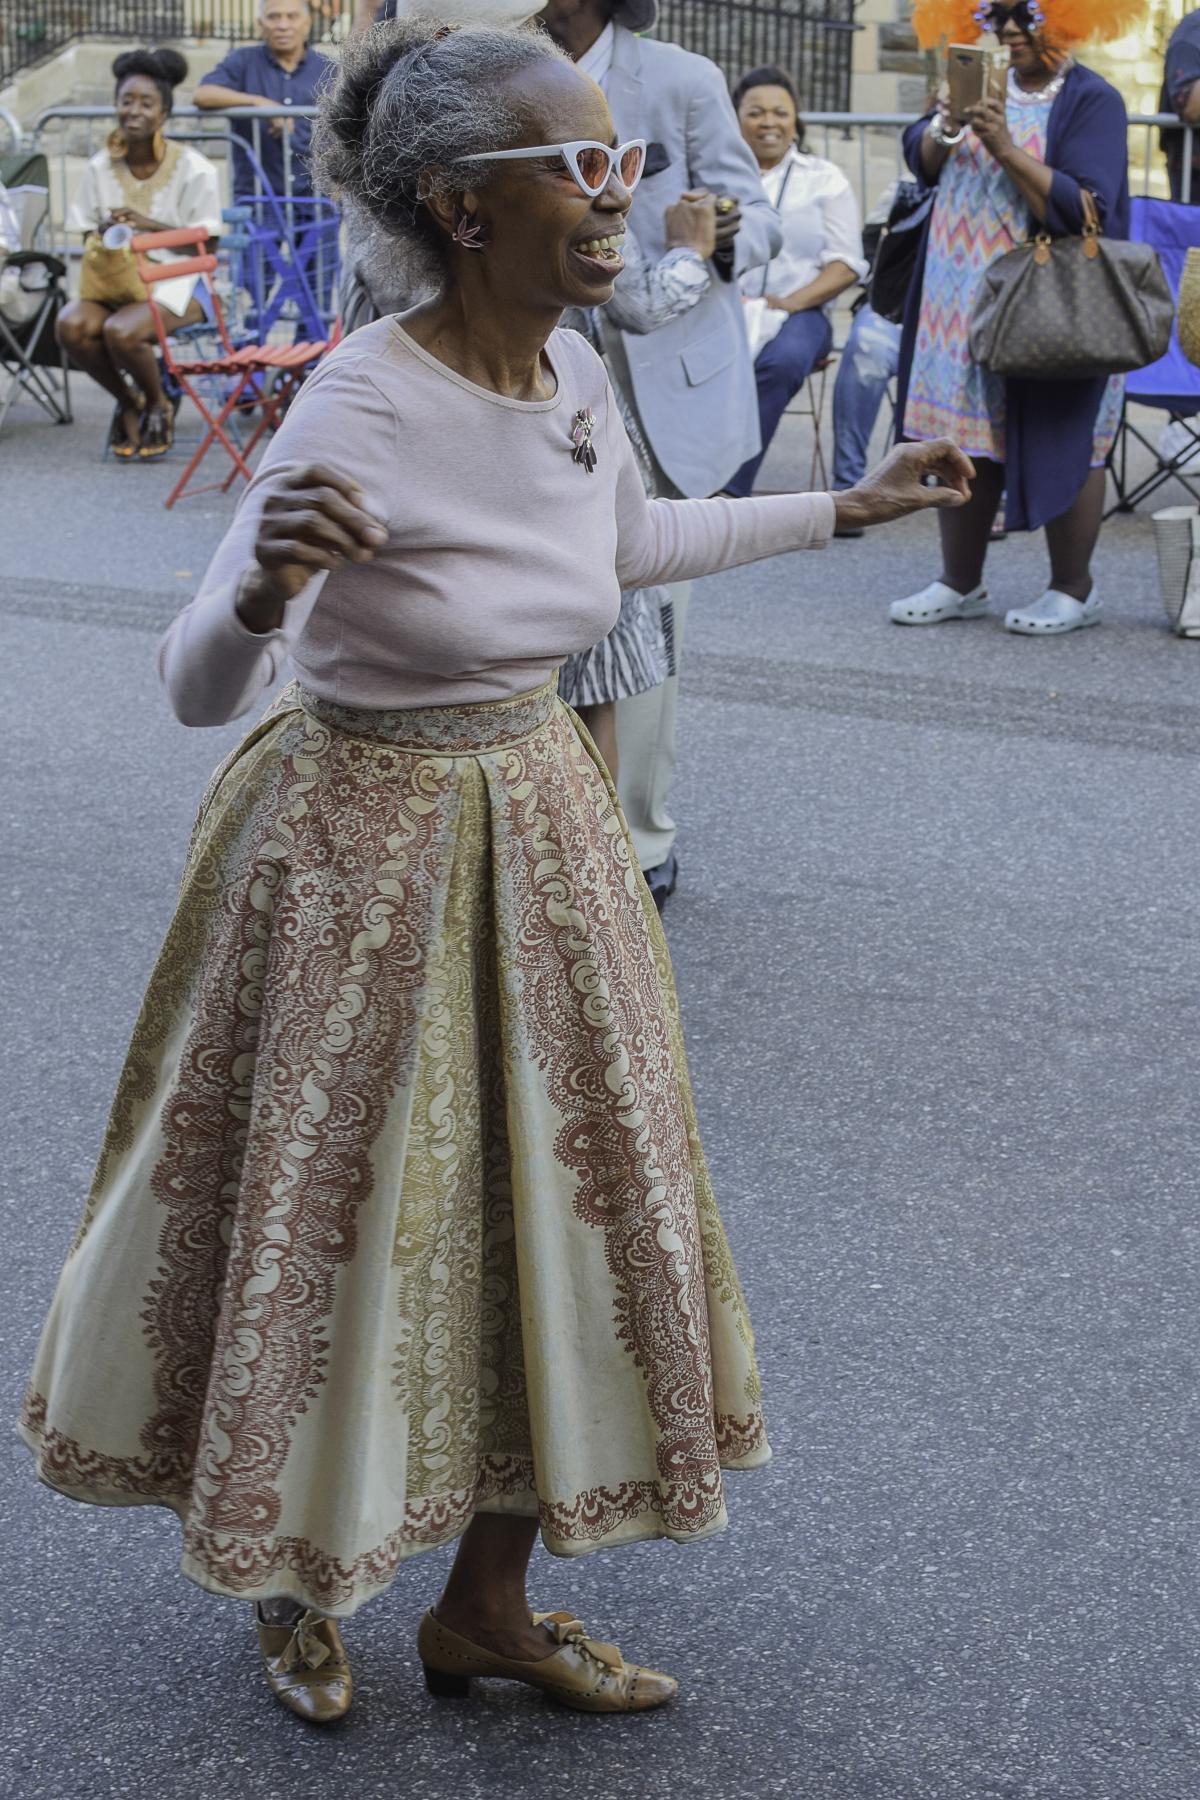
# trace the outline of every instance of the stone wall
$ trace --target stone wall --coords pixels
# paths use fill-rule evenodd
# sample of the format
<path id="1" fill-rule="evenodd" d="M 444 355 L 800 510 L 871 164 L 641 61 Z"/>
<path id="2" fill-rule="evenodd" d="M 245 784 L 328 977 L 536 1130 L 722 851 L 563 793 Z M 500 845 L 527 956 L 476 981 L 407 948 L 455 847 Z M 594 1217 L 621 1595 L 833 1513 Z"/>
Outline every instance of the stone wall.
<path id="1" fill-rule="evenodd" d="M 852 103 L 854 110 L 873 112 L 915 112 L 923 109 L 935 60 L 919 51 L 910 23 L 911 0 L 862 0 L 856 17 L 863 28 L 856 34 Z"/>

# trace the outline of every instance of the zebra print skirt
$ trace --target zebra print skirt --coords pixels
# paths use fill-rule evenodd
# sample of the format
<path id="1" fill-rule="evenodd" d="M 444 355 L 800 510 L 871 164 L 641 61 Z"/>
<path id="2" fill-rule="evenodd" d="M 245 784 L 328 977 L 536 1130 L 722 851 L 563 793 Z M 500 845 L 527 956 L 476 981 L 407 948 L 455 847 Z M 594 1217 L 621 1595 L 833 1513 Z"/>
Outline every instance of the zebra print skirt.
<path id="1" fill-rule="evenodd" d="M 619 619 L 606 637 L 590 649 L 570 656 L 559 671 L 559 695 L 572 708 L 587 707 L 635 696 L 659 685 L 675 671 L 673 648 L 673 610 L 668 587 L 657 586 L 623 591 Z"/>

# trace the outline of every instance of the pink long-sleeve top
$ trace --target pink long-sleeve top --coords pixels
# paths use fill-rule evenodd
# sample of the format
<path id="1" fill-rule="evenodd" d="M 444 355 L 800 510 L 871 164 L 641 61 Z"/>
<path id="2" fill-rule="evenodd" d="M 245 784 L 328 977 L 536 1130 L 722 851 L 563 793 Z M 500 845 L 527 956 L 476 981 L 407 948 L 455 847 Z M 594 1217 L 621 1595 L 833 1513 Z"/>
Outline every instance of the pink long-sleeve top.
<path id="1" fill-rule="evenodd" d="M 549 401 L 514 401 L 470 383 L 418 346 L 392 317 L 355 331 L 305 385 L 273 440 L 192 602 L 172 624 L 161 645 L 159 667 L 176 713 L 188 725 L 216 725 L 246 712 L 289 656 L 301 683 L 322 698 L 360 708 L 394 709 L 502 699 L 540 685 L 568 655 L 598 642 L 617 620 L 620 589 L 688 579 L 787 551 L 825 545 L 834 527 L 834 507 L 829 495 L 770 496 L 758 499 L 648 500 L 601 361 L 579 334 L 556 330 L 546 348 L 558 389 Z M 287 605 L 281 630 L 254 635 L 234 610 L 239 587 L 252 566 L 262 504 L 289 476 L 316 462 L 355 480 L 389 536 L 372 560 L 320 573 Z M 572 425 L 578 412 L 594 415 L 595 472 L 573 461 Z"/>

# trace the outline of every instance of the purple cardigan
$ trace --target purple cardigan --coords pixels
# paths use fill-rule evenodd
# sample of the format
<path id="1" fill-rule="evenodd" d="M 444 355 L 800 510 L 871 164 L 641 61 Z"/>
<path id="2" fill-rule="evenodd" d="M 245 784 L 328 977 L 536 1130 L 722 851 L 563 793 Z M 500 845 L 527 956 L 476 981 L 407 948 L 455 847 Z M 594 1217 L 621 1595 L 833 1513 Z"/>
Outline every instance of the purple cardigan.
<path id="1" fill-rule="evenodd" d="M 1006 525 L 1012 529 L 1036 529 L 1070 509 L 1090 468 L 1094 428 L 1105 385 L 1104 380 L 1035 381 L 1011 379 L 1006 382 Z M 1130 209 L 1127 172 L 1127 113 L 1119 92 L 1100 76 L 1078 63 L 1071 68 L 1050 110 L 1045 161 L 1054 171 L 1045 227 L 1053 236 L 1074 235 L 1082 228 L 1081 186 L 1093 192 L 1104 234 L 1115 239 L 1128 238 Z M 927 223 L 908 297 L 901 341 L 897 410 L 900 435 L 917 330 L 929 227 Z M 929 114 L 907 127 L 903 143 L 908 164 L 921 180 L 920 145 Z"/>

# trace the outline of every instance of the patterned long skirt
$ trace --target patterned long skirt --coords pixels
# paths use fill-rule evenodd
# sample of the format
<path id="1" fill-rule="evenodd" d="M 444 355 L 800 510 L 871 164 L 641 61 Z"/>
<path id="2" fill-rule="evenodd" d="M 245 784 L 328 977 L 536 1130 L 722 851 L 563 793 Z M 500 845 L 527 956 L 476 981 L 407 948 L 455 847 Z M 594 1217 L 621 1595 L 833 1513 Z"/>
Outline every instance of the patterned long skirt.
<path id="1" fill-rule="evenodd" d="M 184 1573 L 216 1594 L 290 1597 L 342 1617 L 388 1586 L 402 1558 L 455 1537 L 478 1511 L 537 1516 L 546 1547 L 564 1556 L 647 1537 L 702 1538 L 725 1523 L 721 1470 L 768 1459 L 750 1328 L 698 1141 L 666 944 L 597 753 L 551 684 L 509 702 L 391 713 L 348 711 L 291 687 L 217 772 L 200 812 L 177 908 L 136 1025 L 90 1197 L 45 1327 L 20 1426 L 46 1484 L 81 1501 L 169 1506 L 182 1522 Z"/>

